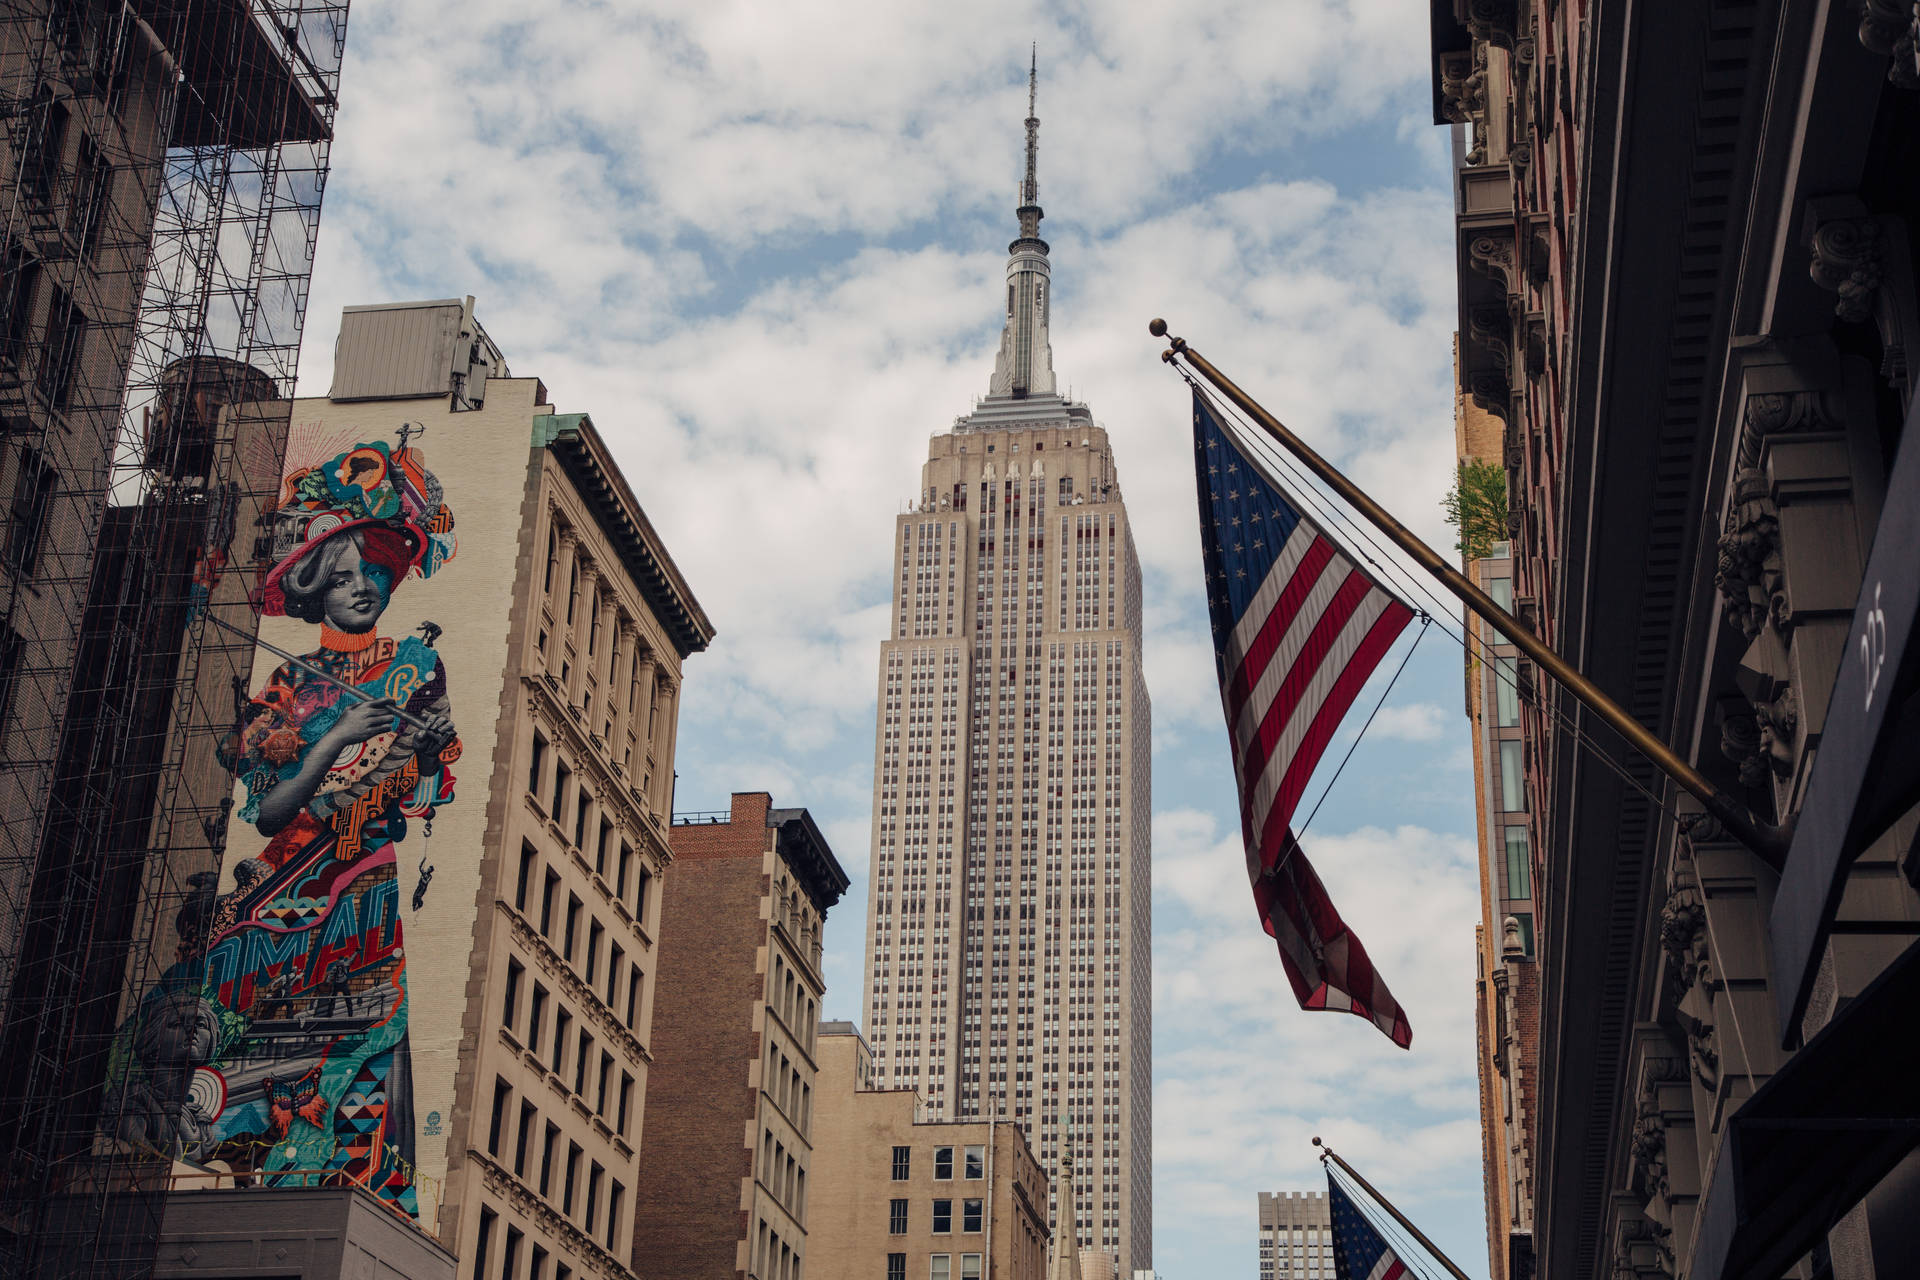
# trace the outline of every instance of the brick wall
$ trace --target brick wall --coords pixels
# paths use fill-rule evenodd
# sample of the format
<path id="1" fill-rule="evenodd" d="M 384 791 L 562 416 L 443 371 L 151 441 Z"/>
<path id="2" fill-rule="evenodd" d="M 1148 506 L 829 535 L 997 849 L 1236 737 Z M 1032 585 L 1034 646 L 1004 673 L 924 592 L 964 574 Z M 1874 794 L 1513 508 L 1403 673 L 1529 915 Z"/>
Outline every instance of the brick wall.
<path id="1" fill-rule="evenodd" d="M 719 1280 L 744 1274 L 739 1265 L 739 1243 L 748 1235 L 741 1180 L 751 1176 L 754 1151 L 747 1138 L 757 1112 L 755 1070 L 763 1048 L 755 1017 L 765 1000 L 764 950 L 768 926 L 762 910 L 768 884 L 763 861 L 771 834 L 765 824 L 768 796 L 745 794 L 734 799 L 734 822 L 677 826 L 670 833 L 674 860 L 663 876 L 650 1076 L 637 1191 L 632 1267 L 645 1280 Z"/>

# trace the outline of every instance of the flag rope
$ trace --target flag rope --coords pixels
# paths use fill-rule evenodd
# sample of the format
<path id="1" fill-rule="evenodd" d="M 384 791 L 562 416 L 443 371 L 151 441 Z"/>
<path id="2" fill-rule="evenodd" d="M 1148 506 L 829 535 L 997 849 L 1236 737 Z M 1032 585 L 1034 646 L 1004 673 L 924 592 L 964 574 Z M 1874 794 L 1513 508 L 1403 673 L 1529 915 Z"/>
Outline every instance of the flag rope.
<path id="1" fill-rule="evenodd" d="M 1253 431 L 1233 405 L 1221 402 L 1183 366 L 1175 365 L 1176 372 L 1239 432 L 1242 444 L 1250 446 L 1265 460 L 1279 464 L 1303 491 L 1303 499 L 1329 520 L 1343 525 L 1383 558 L 1377 561 L 1360 550 L 1356 554 L 1385 573 L 1394 575 L 1411 594 L 1439 608 L 1415 610 L 1441 622 L 1441 631 L 1471 656 L 1498 668 L 1489 647 L 1464 626 L 1457 630 L 1451 625 L 1453 603 L 1404 569 L 1380 542 L 1319 489 L 1317 480 L 1260 432 Z M 1679 811 L 1633 775 L 1592 733 L 1559 708 L 1550 705 L 1538 690 L 1529 696 L 1515 684 L 1515 693 L 1567 733 L 1577 747 L 1584 747 L 1594 758 L 1661 812 L 1678 821 Z"/>
<path id="2" fill-rule="evenodd" d="M 1319 810 L 1324 803 L 1359 744 L 1387 699 L 1433 620 L 1430 614 L 1420 610 L 1421 626 L 1372 710 L 1354 738 L 1314 805 L 1307 818 L 1295 833 L 1293 847 L 1299 847 Z M 1290 857 L 1292 849 L 1285 855 Z"/>

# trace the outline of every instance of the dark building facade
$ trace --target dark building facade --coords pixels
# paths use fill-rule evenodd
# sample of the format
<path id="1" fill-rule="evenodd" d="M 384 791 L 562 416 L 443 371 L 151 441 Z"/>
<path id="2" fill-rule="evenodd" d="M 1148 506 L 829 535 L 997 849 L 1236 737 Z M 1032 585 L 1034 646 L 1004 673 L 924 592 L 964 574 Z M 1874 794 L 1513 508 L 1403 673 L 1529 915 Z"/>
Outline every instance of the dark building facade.
<path id="1" fill-rule="evenodd" d="M 1784 0 L 1433 0 L 1435 121 L 1460 125 L 1456 193 L 1461 385 L 1502 421 L 1516 613 L 1780 836 L 1751 851 L 1699 814 L 1696 804 L 1520 663 L 1525 810 L 1540 982 L 1531 1231 L 1493 1244 L 1514 1277 L 1733 1280 L 1910 1276 L 1920 1207 L 1913 1001 L 1920 992 L 1920 753 L 1912 746 L 1920 663 L 1910 639 L 1920 584 L 1920 433 L 1911 426 L 1920 332 L 1912 265 L 1920 206 L 1920 83 L 1912 2 Z"/>

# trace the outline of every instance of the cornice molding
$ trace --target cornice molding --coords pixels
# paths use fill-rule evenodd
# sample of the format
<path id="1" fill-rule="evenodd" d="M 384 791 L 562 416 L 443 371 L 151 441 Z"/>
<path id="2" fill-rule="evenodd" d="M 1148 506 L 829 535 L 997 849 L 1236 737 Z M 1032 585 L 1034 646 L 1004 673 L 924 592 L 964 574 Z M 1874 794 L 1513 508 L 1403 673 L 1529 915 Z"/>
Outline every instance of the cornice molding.
<path id="1" fill-rule="evenodd" d="M 577 1257 L 586 1259 L 594 1274 L 613 1280 L 635 1280 L 635 1273 L 610 1252 L 555 1209 L 531 1187 L 484 1151 L 469 1147 L 468 1156 L 479 1166 L 484 1187 L 525 1218 L 536 1222 L 550 1234 L 566 1241 Z"/>

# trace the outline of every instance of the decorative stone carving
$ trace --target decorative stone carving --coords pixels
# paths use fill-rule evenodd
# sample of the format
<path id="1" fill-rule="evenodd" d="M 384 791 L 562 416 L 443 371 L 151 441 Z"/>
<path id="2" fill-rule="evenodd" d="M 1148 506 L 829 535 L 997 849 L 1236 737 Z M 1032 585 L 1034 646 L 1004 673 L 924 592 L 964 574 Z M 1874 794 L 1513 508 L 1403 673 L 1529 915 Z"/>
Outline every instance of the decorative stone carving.
<path id="1" fill-rule="evenodd" d="M 1667 1123 L 1660 1096 L 1662 1086 L 1685 1080 L 1688 1067 L 1677 1058 L 1650 1058 L 1643 1064 L 1636 1103 L 1636 1117 L 1630 1143 L 1630 1178 L 1646 1215 L 1637 1229 L 1631 1222 L 1622 1222 L 1622 1232 L 1632 1231 L 1632 1239 L 1652 1245 L 1650 1258 L 1647 1250 L 1633 1251 L 1637 1275 L 1670 1276 L 1674 1275 L 1673 1190 L 1667 1159 Z"/>
<path id="2" fill-rule="evenodd" d="M 1549 277 L 1551 268 L 1551 246 L 1549 228 L 1543 218 L 1531 228 L 1528 234 L 1527 273 L 1530 280 L 1536 287 L 1545 285 Z"/>
<path id="3" fill-rule="evenodd" d="M 1511 414 L 1511 392 L 1507 374 L 1488 371 L 1471 375 L 1468 380 L 1468 390 L 1476 406 L 1499 417 L 1504 421 L 1509 421 Z"/>
<path id="4" fill-rule="evenodd" d="M 1792 775 L 1794 761 L 1794 739 L 1799 723 L 1798 708 L 1792 689 L 1788 687 L 1781 690 L 1774 700 L 1754 703 L 1754 717 L 1758 731 L 1762 777 L 1786 778 Z"/>
<path id="5" fill-rule="evenodd" d="M 1528 315 L 1525 324 L 1526 347 L 1525 352 L 1526 365 L 1529 375 L 1536 376 L 1543 374 L 1547 369 L 1548 347 L 1547 331 L 1544 314 L 1537 312 Z"/>
<path id="6" fill-rule="evenodd" d="M 1757 786 L 1765 777 L 1759 728 L 1749 703 L 1739 697 L 1722 700 L 1719 747 L 1723 756 L 1738 766 L 1740 779 L 1746 786 Z"/>
<path id="7" fill-rule="evenodd" d="M 1471 35 L 1477 40 L 1510 51 L 1514 50 L 1517 33 L 1518 17 L 1516 0 L 1467 0 L 1464 24 Z"/>
<path id="8" fill-rule="evenodd" d="M 1732 843 L 1732 838 L 1717 817 L 1705 812 L 1680 814 L 1678 825 L 1690 858 L 1700 846 Z"/>
<path id="9" fill-rule="evenodd" d="M 1657 1277 L 1672 1277 L 1671 1266 L 1662 1264 L 1665 1253 L 1661 1247 L 1657 1226 L 1642 1216 L 1620 1220 L 1616 1230 L 1612 1274 L 1613 1280 L 1653 1280 Z"/>
<path id="10" fill-rule="evenodd" d="M 1778 513 L 1769 494 L 1765 475 L 1756 468 L 1744 466 L 1735 474 L 1731 499 L 1718 546 L 1715 584 L 1722 598 L 1725 619 L 1751 641 L 1775 610 L 1774 596 L 1783 596 Z M 1753 397 L 1754 401 L 1784 399 L 1788 397 Z"/>
<path id="11" fill-rule="evenodd" d="M 1834 311 L 1841 320 L 1853 323 L 1865 321 L 1872 315 L 1873 298 L 1883 279 L 1883 251 L 1881 227 L 1872 217 L 1841 217 L 1821 222 L 1812 234 L 1809 272 L 1815 283 L 1840 295 Z"/>
<path id="12" fill-rule="evenodd" d="M 1517 423 L 1507 422 L 1503 434 L 1503 464 L 1510 471 L 1517 474 L 1509 477 L 1509 492 L 1517 491 L 1518 474 L 1524 465 L 1525 455 L 1525 443 L 1521 426 Z"/>
<path id="13" fill-rule="evenodd" d="M 1916 67 L 1915 31 L 1916 7 L 1912 0 L 1859 0 L 1861 19 L 1858 35 L 1862 45 L 1872 52 L 1892 57 L 1888 75 L 1889 81 L 1904 88 L 1920 87 L 1920 68 Z"/>
<path id="14" fill-rule="evenodd" d="M 1483 72 L 1476 74 L 1474 55 L 1467 50 L 1440 55 L 1439 66 L 1442 114 L 1449 122 L 1466 124 L 1485 108 L 1485 80 Z"/>
<path id="15" fill-rule="evenodd" d="M 1471 130 L 1471 142 L 1465 158 L 1467 164 L 1475 166 L 1487 163 L 1487 103 L 1488 53 L 1485 43 L 1476 43 L 1467 57 L 1469 70 L 1462 81 L 1461 102 L 1465 115 L 1463 123 L 1469 123 Z"/>
<path id="16" fill-rule="evenodd" d="M 1718 1087 L 1719 1061 L 1711 998 L 1714 976 L 1706 910 L 1692 867 L 1690 857 L 1677 862 L 1671 891 L 1661 913 L 1660 938 L 1666 961 L 1675 1020 L 1687 1038 L 1690 1067 L 1695 1078 L 1710 1091 Z"/>
<path id="17" fill-rule="evenodd" d="M 1511 327 L 1506 311 L 1496 307 L 1475 307 L 1469 312 L 1469 336 L 1474 343 L 1488 352 L 1503 369 L 1510 368 L 1511 354 L 1510 338 Z"/>
<path id="18" fill-rule="evenodd" d="M 1845 409 L 1838 394 L 1820 389 L 1805 389 L 1800 391 L 1763 393 L 1749 396 L 1743 407 L 1743 430 L 1740 444 L 1739 465 L 1743 468 L 1758 468 L 1762 448 L 1768 437 L 1791 432 L 1839 431 L 1844 429 Z"/>
<path id="19" fill-rule="evenodd" d="M 1469 263 L 1476 270 L 1500 286 L 1510 295 L 1519 292 L 1519 278 L 1516 266 L 1515 247 L 1511 237 L 1504 235 L 1484 235 L 1475 238 L 1469 245 Z"/>

